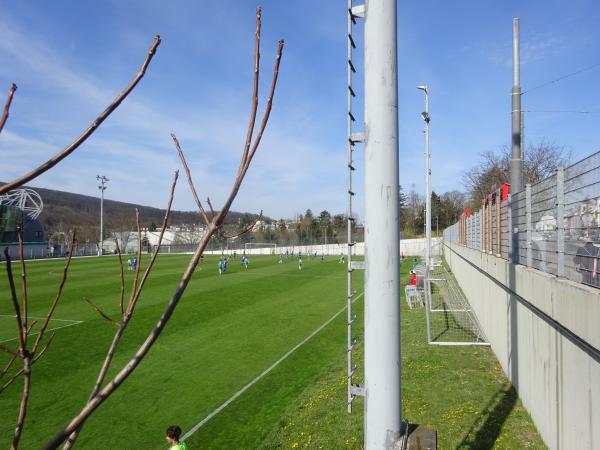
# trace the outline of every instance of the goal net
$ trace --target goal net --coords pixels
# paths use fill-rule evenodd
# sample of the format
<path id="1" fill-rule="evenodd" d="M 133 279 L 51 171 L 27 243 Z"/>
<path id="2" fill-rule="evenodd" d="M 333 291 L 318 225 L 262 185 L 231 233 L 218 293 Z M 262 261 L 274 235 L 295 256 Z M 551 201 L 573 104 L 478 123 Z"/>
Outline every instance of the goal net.
<path id="1" fill-rule="evenodd" d="M 452 274 L 442 262 L 432 268 L 428 278 L 430 294 L 426 300 L 426 324 L 429 343 L 435 345 L 488 345 L 477 319 L 460 287 Z"/>
<path id="2" fill-rule="evenodd" d="M 244 252 L 252 254 L 276 254 L 277 244 L 273 243 L 261 243 L 254 242 L 250 243 L 244 243 Z"/>

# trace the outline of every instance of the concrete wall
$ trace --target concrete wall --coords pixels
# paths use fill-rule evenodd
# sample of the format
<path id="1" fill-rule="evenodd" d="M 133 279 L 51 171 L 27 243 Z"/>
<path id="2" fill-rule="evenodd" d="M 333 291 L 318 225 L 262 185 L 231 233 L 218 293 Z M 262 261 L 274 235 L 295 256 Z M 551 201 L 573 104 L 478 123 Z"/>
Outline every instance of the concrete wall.
<path id="1" fill-rule="evenodd" d="M 324 254 L 338 256 L 342 253 L 346 254 L 347 250 L 346 244 L 330 244 L 326 245 L 283 246 L 278 246 L 275 251 L 276 254 L 285 254 L 286 250 L 297 255 L 299 251 L 304 255 L 308 255 L 312 254 L 316 251 L 318 255 Z M 423 257 L 424 253 L 425 239 L 404 239 L 400 241 L 400 251 L 406 256 L 418 256 Z M 432 238 L 432 256 L 436 256 L 441 255 L 442 238 Z M 271 246 L 266 248 L 253 248 L 246 251 L 247 254 L 269 255 L 274 251 Z M 364 242 L 358 242 L 354 247 L 353 255 L 364 256 Z M 206 251 L 205 254 L 222 254 L 221 250 L 216 251 Z M 243 252 L 243 250 L 235 249 L 238 254 Z M 230 248 L 229 253 L 234 252 Z"/>
<path id="2" fill-rule="evenodd" d="M 542 437 L 550 449 L 600 449 L 600 290 L 522 266 L 510 263 L 505 260 L 451 243 L 445 242 L 443 254 L 471 304 L 496 355 L 505 372 L 515 387 L 523 403 L 531 415 Z"/>

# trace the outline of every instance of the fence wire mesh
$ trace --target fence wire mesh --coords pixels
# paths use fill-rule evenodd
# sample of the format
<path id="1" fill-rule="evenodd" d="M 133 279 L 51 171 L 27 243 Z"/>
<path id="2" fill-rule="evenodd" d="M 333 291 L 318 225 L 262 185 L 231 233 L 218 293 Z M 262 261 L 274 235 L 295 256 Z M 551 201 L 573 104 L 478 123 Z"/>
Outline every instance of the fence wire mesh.
<path id="1" fill-rule="evenodd" d="M 443 231 L 445 240 L 484 252 L 497 255 L 517 263 L 594 287 L 600 287 L 600 152 L 596 152 L 566 168 L 559 168 L 556 174 L 532 185 L 527 185 L 525 191 L 513 194 L 507 201 L 501 200 L 499 209 L 491 203 L 466 219 L 466 226 L 460 221 Z"/>

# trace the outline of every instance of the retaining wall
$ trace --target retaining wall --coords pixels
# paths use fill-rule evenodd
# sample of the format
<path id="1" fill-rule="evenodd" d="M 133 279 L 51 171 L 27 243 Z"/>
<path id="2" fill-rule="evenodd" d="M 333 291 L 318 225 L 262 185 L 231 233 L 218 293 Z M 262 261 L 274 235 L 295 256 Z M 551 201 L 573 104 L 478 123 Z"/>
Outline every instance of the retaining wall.
<path id="1" fill-rule="evenodd" d="M 503 369 L 515 387 L 524 405 L 530 413 L 543 439 L 550 449 L 600 449 L 600 290 L 561 278 L 490 255 L 455 244 L 444 242 L 444 254 L 450 267 L 474 310 Z"/>

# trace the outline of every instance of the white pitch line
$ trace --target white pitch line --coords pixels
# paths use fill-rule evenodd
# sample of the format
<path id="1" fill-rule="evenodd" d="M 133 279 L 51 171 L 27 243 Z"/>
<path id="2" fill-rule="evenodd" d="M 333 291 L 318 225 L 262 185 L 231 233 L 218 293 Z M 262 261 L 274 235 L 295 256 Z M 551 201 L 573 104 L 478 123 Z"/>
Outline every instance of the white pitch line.
<path id="1" fill-rule="evenodd" d="M 54 321 L 58 321 L 76 323 L 82 323 L 83 321 L 74 320 L 68 319 L 60 319 L 52 318 L 49 320 Z M 29 319 L 40 320 L 44 320 L 47 318 L 43 317 L 40 317 L 28 316 Z M 0 317 L 7 317 L 14 318 L 17 316 L 13 315 L 0 314 Z"/>
<path id="2" fill-rule="evenodd" d="M 251 387 L 276 367 L 294 352 L 322 330 L 343 312 L 348 308 L 345 306 L 303 340 L 286 353 L 278 360 L 247 384 L 243 387 L 227 400 L 209 414 L 182 437 L 181 440 L 185 440 L 194 434 L 199 429 L 211 419 L 219 413 Z M 353 302 L 359 299 L 364 293 L 364 292 L 356 297 Z"/>
<path id="3" fill-rule="evenodd" d="M 57 330 L 72 326 L 78 325 L 84 322 L 82 321 L 73 321 L 73 323 L 71 323 L 61 326 L 53 328 L 47 329 L 46 332 L 54 331 Z M 0 341 L 0 343 L 3 343 L 13 341 L 17 339 L 17 337 L 13 338 Z M 37 333 L 30 334 L 29 336 L 35 336 L 39 334 L 39 332 L 35 332 Z"/>

